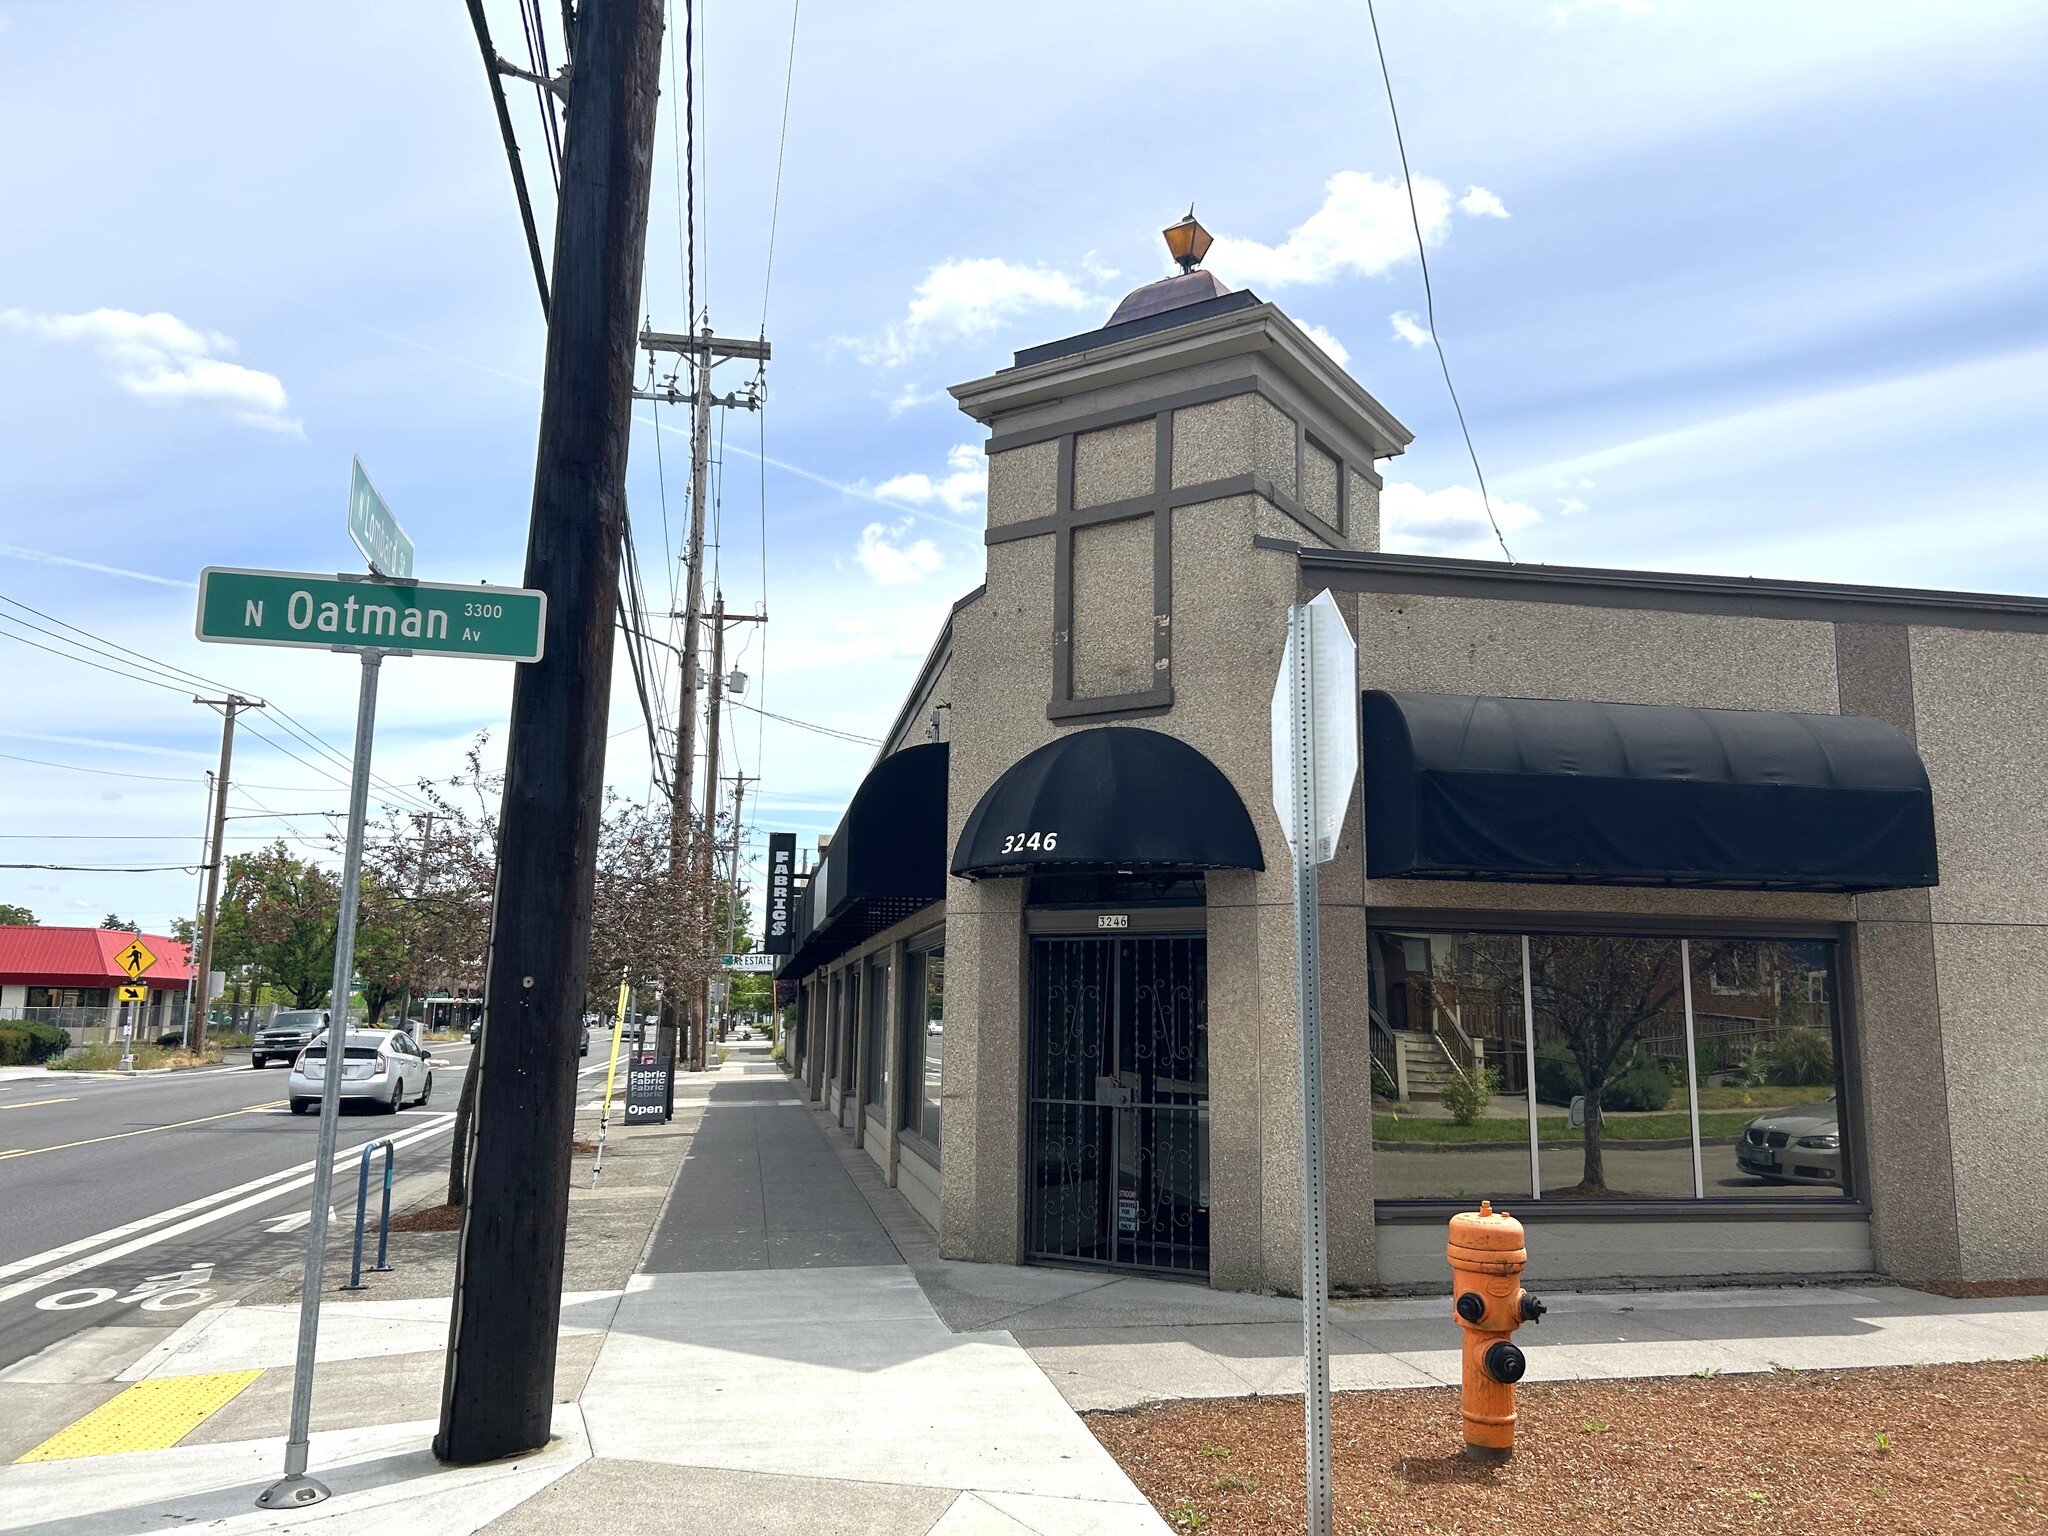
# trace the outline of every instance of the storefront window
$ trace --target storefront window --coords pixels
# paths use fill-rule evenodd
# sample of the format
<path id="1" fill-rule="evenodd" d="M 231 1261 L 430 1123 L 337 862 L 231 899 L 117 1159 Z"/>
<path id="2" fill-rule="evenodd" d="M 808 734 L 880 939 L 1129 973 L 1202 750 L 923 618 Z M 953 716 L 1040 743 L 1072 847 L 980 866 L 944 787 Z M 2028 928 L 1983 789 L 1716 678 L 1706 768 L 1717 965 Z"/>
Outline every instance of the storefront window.
<path id="1" fill-rule="evenodd" d="M 1504 935 L 1380 932 L 1373 934 L 1371 1028 L 1376 1190 L 1381 1198 L 1479 1198 L 1503 1190 L 1527 1190 L 1529 1181 L 1529 1111 L 1519 937 Z"/>
<path id="2" fill-rule="evenodd" d="M 907 957 L 905 975 L 906 1023 L 902 1085 L 902 1128 L 924 1140 L 935 1152 L 941 1142 L 940 1092 L 944 1038 L 943 1030 L 944 950 L 941 946 L 911 951 Z"/>
<path id="3" fill-rule="evenodd" d="M 1528 939 L 1529 977 L 1533 1012 L 1542 1189 L 1546 1198 L 1692 1198 L 1695 1189 L 1680 942 L 1676 940 L 1534 935 Z"/>
<path id="4" fill-rule="evenodd" d="M 1511 935 L 1379 930 L 1372 934 L 1370 991 L 1376 1197 L 1380 1200 L 1506 1198 L 1560 1200 L 1824 1197 L 1849 1194 L 1847 1142 L 1840 1115 L 1840 1023 L 1835 1008 L 1834 945 L 1825 941 L 1550 934 Z"/>
<path id="5" fill-rule="evenodd" d="M 892 967 L 885 961 L 870 961 L 866 967 L 868 994 L 867 1014 L 868 1030 L 863 1068 L 863 1101 L 887 1119 L 885 1091 L 890 1012 L 888 1003 Z"/>
<path id="6" fill-rule="evenodd" d="M 1709 1196 L 1841 1195 L 1846 1189 L 1831 945 L 1809 941 L 1727 940 L 1691 944 L 1695 1045 L 1701 1107 L 1703 1168 Z"/>

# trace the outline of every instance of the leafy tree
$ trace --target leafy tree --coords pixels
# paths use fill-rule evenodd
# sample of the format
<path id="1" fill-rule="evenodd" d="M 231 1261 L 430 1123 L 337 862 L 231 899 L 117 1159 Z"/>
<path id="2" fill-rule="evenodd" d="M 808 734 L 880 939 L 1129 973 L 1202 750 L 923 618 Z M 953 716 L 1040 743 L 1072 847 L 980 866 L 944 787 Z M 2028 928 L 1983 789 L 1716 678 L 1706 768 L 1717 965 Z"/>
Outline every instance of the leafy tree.
<path id="1" fill-rule="evenodd" d="M 286 993 L 297 1008 L 315 1008 L 327 1000 L 332 981 L 339 902 L 339 879 L 316 865 L 292 855 L 282 838 L 263 850 L 230 856 L 226 892 L 216 940 L 216 952 L 222 967 L 252 962 L 262 980 Z"/>
<path id="2" fill-rule="evenodd" d="M 117 914 L 109 913 L 102 920 L 99 926 L 102 930 L 110 930 L 134 932 L 140 932 L 139 925 L 133 921 L 122 918 Z"/>
<path id="3" fill-rule="evenodd" d="M 169 935 L 189 948 L 195 946 L 197 941 L 195 924 L 191 918 L 183 917 L 173 917 L 168 924 Z"/>
<path id="4" fill-rule="evenodd" d="M 0 903 L 0 926 L 35 926 L 38 921 L 29 907 L 10 903 Z"/>

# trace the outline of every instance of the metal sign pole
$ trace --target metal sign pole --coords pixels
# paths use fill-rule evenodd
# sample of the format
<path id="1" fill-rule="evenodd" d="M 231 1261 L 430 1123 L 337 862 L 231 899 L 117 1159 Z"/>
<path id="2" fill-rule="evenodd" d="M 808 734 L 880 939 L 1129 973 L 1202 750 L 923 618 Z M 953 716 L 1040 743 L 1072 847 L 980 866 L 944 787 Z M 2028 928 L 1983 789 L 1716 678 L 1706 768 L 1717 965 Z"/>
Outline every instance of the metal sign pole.
<path id="1" fill-rule="evenodd" d="M 329 1488 L 308 1475 L 310 1415 L 333 1165 L 337 1140 L 341 1082 L 344 1069 L 360 877 L 381 654 L 369 650 L 361 654 L 361 676 L 325 1059 L 317 1149 L 315 1161 L 284 1478 L 267 1488 L 255 1502 L 266 1509 L 305 1507 L 329 1498 Z"/>
<path id="2" fill-rule="evenodd" d="M 1331 1536 L 1332 1492 L 1329 1373 L 1326 1329 L 1327 1273 L 1320 1022 L 1319 936 L 1313 658 L 1307 605 L 1296 602 L 1289 610 L 1290 707 L 1294 762 L 1294 813 L 1290 829 L 1294 866 L 1302 1142 L 1301 1282 L 1305 1399 L 1307 1536 Z"/>

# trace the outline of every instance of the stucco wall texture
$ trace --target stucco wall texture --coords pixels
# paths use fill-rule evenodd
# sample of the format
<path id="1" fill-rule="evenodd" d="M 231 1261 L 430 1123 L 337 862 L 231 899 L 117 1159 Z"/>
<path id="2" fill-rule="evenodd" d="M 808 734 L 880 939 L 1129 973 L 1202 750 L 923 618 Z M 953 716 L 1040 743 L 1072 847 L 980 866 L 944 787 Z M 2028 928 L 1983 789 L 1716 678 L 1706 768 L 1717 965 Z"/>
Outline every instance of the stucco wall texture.
<path id="1" fill-rule="evenodd" d="M 2010 1219 L 2013 1193 L 2048 1184 L 2048 1118 L 2023 1110 L 2048 1098 L 2048 755 L 2048 636 L 1560 603 L 1372 593 L 1338 595 L 1359 642 L 1363 687 L 1884 716 L 1918 739 L 1935 790 L 1943 883 L 1936 891 L 1862 895 L 1364 880 L 1361 799 L 1355 794 L 1336 860 L 1323 867 L 1324 1006 L 1332 1276 L 1340 1290 L 1375 1284 L 1383 1245 L 1405 1252 L 1410 1228 L 1374 1229 L 1370 1094 L 1365 967 L 1365 922 L 1371 906 L 1575 918 L 1776 922 L 1843 932 L 1856 1115 L 1874 1220 L 1816 1232 L 1813 1263 L 1875 1245 L 1876 1263 L 1900 1275 L 1984 1278 L 2048 1273 L 2048 1229 Z M 1289 550 L 1254 547 L 1257 535 L 1311 545 L 1327 540 L 1260 494 L 1231 494 L 1128 520 L 1058 532 L 1060 442 L 1051 439 L 991 454 L 987 513 L 992 530 L 1046 518 L 1046 533 L 989 546 L 986 591 L 954 615 L 949 683 L 949 848 L 995 778 L 1029 752 L 1069 730 L 1137 726 L 1174 735 L 1199 748 L 1236 787 L 1261 838 L 1265 870 L 1212 872 L 1208 879 L 1212 1285 L 1292 1292 L 1299 1278 L 1299 1119 L 1292 904 L 1285 839 L 1271 805 L 1266 712 L 1301 567 Z M 1025 881 L 948 880 L 946 1150 L 940 1174 L 940 1250 L 951 1257 L 1015 1263 L 1024 1241 Z M 1265 394 L 1241 393 L 1172 411 L 1169 484 L 1177 490 L 1258 475 L 1324 520 L 1338 516 L 1337 476 L 1295 419 Z M 1040 394 L 1011 424 L 1035 433 L 1073 422 L 1073 506 L 1079 510 L 1154 494 L 1159 469 L 1154 418 L 1103 427 L 1100 414 L 1220 385 L 1222 368 L 1272 378 L 1269 357 L 1195 363 L 1103 390 Z M 1073 682 L 1077 698 L 1136 693 L 1155 685 L 1154 516 L 1170 518 L 1172 706 L 1124 718 L 1051 721 L 1057 544 L 1071 537 Z M 1788 1234 L 1722 1220 L 1698 1225 L 1702 1271 L 1754 1269 Z M 1631 1265 L 1627 1223 L 1555 1224 L 1551 1238 L 1613 1255 L 1611 1273 L 1669 1273 L 1650 1258 Z M 1348 474 L 1344 547 L 1377 549 L 1377 477 L 1356 460 Z M 1356 453 L 1363 422 L 1317 422 L 1302 418 Z"/>
<path id="2" fill-rule="evenodd" d="M 1154 518 L 1150 515 L 1082 527 L 1075 531 L 1072 554 L 1071 641 L 1073 697 L 1083 699 L 1144 692 L 1153 686 L 1154 634 Z"/>

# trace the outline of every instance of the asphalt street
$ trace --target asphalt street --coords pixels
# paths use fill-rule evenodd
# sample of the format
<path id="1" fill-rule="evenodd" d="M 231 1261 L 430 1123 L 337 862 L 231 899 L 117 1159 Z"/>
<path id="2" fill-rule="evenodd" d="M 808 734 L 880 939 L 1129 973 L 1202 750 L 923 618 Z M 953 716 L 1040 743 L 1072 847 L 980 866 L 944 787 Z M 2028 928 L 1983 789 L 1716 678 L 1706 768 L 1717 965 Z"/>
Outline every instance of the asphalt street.
<path id="1" fill-rule="evenodd" d="M 253 1069 L 242 1066 L 120 1079 L 51 1073 L 0 1081 L 0 1372 L 83 1329 L 113 1326 L 171 1331 L 195 1314 L 303 1262 L 318 1118 L 288 1112 L 285 1067 Z M 446 1173 L 453 1112 L 471 1052 L 465 1045 L 437 1045 L 430 1102 L 392 1115 L 343 1104 L 326 1266 L 330 1285 L 346 1280 L 361 1148 L 381 1138 L 394 1138 L 399 1176 Z M 601 1094 L 608 1035 L 593 1035 L 578 1098 Z M 381 1163 L 371 1179 L 371 1242 L 381 1182 Z"/>

